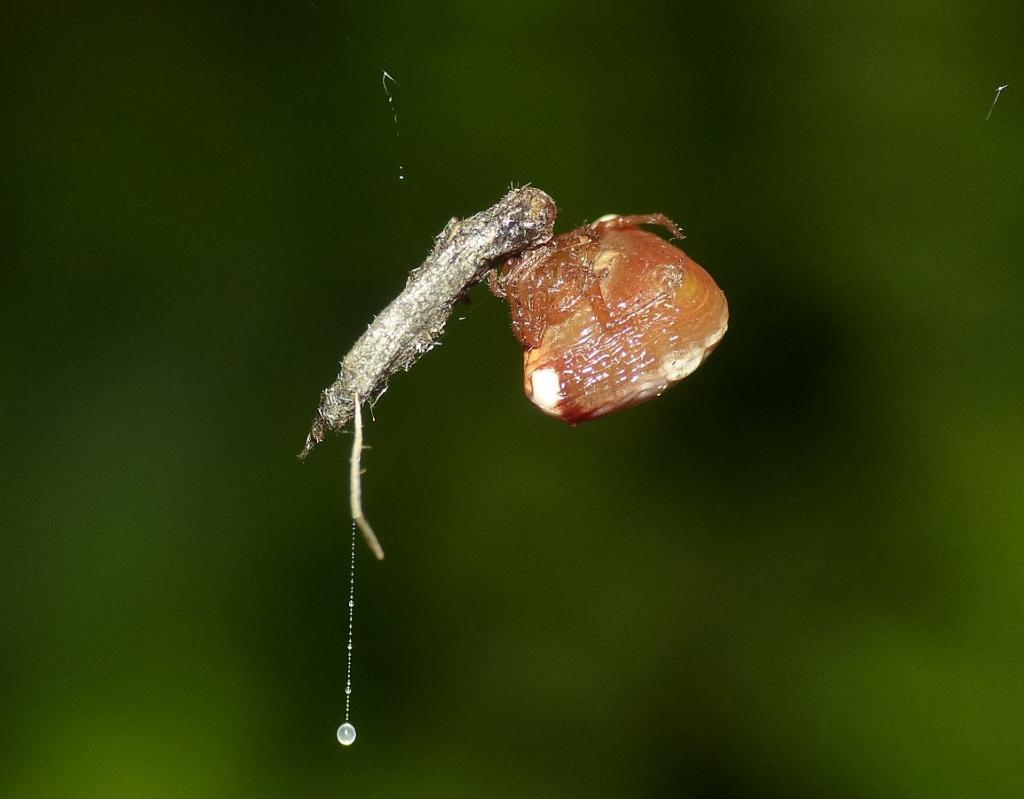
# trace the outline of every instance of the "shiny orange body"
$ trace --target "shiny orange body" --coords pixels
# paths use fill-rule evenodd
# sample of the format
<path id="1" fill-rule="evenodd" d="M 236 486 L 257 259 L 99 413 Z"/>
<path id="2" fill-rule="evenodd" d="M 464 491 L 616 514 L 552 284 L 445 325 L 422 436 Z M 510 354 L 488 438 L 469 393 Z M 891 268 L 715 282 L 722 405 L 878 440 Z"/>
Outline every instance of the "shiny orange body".
<path id="1" fill-rule="evenodd" d="M 678 227 L 663 215 L 603 218 L 594 224 L 559 236 L 548 244 L 508 261 L 492 281 L 492 288 L 509 302 L 514 332 L 524 349 L 524 387 L 529 398 L 544 412 L 571 423 L 598 417 L 651 399 L 694 371 L 722 338 L 727 329 L 728 311 L 725 296 L 708 273 L 681 250 L 654 234 L 641 229 L 639 224 L 662 224 L 681 237 Z"/>

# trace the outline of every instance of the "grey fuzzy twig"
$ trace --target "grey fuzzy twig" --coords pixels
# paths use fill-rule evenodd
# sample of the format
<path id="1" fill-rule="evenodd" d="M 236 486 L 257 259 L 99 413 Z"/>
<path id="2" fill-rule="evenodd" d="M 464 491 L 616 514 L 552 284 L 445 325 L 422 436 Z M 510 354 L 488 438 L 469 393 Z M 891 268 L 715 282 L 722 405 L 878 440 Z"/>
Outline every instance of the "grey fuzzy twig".
<path id="1" fill-rule="evenodd" d="M 372 401 L 384 391 L 388 380 L 395 372 L 407 369 L 428 350 L 442 333 L 454 303 L 472 286 L 506 258 L 550 240 L 557 211 L 554 201 L 543 191 L 527 186 L 511 191 L 493 206 L 464 220 L 452 219 L 436 239 L 433 249 L 423 264 L 410 273 L 405 289 L 377 316 L 343 359 L 338 377 L 322 394 L 305 445 L 297 457 L 304 459 L 329 431 L 342 429 L 354 415 L 355 398 Z"/>

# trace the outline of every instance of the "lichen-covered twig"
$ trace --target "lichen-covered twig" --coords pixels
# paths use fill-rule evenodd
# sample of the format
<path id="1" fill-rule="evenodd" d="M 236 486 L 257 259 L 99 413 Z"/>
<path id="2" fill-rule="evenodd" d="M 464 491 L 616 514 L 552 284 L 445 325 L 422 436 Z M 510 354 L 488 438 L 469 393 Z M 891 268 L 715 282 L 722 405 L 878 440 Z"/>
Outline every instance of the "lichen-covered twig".
<path id="1" fill-rule="evenodd" d="M 543 191 L 528 186 L 512 190 L 493 206 L 464 220 L 452 219 L 437 238 L 432 251 L 423 264 L 411 272 L 405 289 L 377 316 L 343 359 L 338 377 L 322 394 L 305 444 L 298 457 L 303 460 L 329 431 L 341 429 L 353 417 L 356 399 L 374 401 L 387 386 L 388 379 L 397 371 L 408 369 L 440 336 L 454 304 L 468 288 L 483 278 L 487 272 L 506 258 L 551 239 L 557 210 L 554 201 Z"/>

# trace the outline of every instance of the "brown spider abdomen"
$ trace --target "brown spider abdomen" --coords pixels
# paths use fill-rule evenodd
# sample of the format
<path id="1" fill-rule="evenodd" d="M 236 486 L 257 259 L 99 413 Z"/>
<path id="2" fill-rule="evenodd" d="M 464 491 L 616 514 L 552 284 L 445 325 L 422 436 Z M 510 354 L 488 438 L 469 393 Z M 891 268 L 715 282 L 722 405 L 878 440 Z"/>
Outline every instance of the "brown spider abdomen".
<path id="1" fill-rule="evenodd" d="M 725 296 L 708 273 L 679 249 L 655 235 L 635 226 L 635 222 L 671 223 L 661 217 L 613 217 L 557 238 L 530 263 L 524 261 L 507 264 L 500 276 L 511 309 L 514 330 L 525 350 L 524 385 L 527 396 L 544 412 L 572 423 L 602 416 L 650 400 L 693 372 L 721 339 L 727 329 L 728 311 Z"/>

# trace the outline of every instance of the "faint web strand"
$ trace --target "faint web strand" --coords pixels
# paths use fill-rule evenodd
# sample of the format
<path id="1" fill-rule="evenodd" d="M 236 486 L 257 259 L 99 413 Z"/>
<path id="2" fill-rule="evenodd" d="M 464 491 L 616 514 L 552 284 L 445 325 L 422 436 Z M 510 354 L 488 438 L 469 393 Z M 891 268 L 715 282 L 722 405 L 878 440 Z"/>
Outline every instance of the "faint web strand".
<path id="1" fill-rule="evenodd" d="M 986 122 L 989 121 L 995 106 L 1003 91 L 1008 88 L 1008 84 L 1005 84 L 997 86 L 996 92 L 985 119 Z"/>

